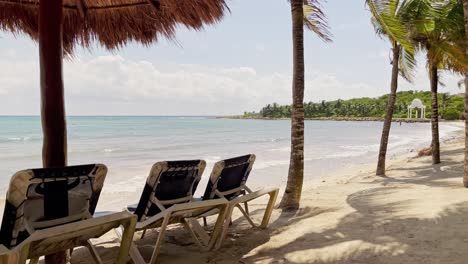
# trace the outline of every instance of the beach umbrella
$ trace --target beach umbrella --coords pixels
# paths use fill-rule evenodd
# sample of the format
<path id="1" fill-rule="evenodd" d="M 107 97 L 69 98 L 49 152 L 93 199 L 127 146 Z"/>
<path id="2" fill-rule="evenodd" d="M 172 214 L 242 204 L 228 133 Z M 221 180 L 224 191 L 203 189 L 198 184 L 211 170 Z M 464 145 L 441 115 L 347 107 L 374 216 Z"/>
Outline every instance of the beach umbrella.
<path id="1" fill-rule="evenodd" d="M 73 54 L 74 47 L 79 46 L 89 47 L 93 43 L 97 43 L 108 49 L 117 49 L 132 41 L 142 43 L 146 45 L 157 42 L 162 37 L 172 39 L 178 26 L 182 25 L 188 28 L 197 30 L 202 29 L 204 25 L 218 22 L 228 9 L 224 0 L 0 0 L 0 29 L 18 34 L 25 34 L 39 42 L 41 102 L 41 114 L 43 133 L 43 167 L 59 167 L 67 165 L 67 145 L 62 68 L 63 54 Z M 63 253 L 62 257 L 46 258 L 47 263 L 64 263 Z"/>
<path id="2" fill-rule="evenodd" d="M 39 41 L 40 25 L 40 6 L 49 5 L 46 11 L 44 22 L 53 21 L 52 23 L 62 25 L 63 45 L 64 51 L 69 54 L 73 52 L 73 47 L 78 45 L 87 47 L 94 41 L 109 49 L 115 49 L 123 46 L 130 41 L 140 42 L 146 45 L 157 42 L 162 37 L 173 39 L 177 26 L 182 25 L 190 29 L 200 30 L 205 25 L 214 23 L 220 20 L 224 13 L 228 10 L 224 0 L 60 0 L 41 1 L 37 0 L 0 0 L 0 29 L 16 33 L 25 33 L 35 40 Z M 63 7 L 58 14 L 53 14 L 49 7 L 59 5 Z"/>
<path id="3" fill-rule="evenodd" d="M 41 114 L 44 138 L 43 151 L 43 162 L 45 167 L 66 165 L 66 135 L 65 114 L 63 94 L 62 61 L 63 54 L 72 54 L 74 47 L 79 46 L 89 47 L 93 43 L 97 43 L 110 50 L 117 49 L 132 41 L 142 43 L 146 45 L 157 42 L 161 37 L 173 39 L 177 26 L 181 25 L 190 29 L 201 30 L 204 25 L 218 22 L 228 9 L 224 0 L 46 0 L 0 0 L 0 29 L 16 33 L 24 33 L 39 42 L 41 95 Z"/>

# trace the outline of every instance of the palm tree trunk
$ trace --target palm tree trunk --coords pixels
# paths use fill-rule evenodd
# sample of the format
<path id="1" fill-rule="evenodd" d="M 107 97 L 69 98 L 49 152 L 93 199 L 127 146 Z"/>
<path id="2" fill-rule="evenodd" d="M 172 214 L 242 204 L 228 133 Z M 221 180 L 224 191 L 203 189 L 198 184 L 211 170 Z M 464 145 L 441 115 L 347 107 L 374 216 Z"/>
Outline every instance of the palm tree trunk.
<path id="1" fill-rule="evenodd" d="M 400 47 L 397 43 L 393 43 L 393 53 L 392 68 L 391 87 L 391 91 L 388 100 L 385 119 L 384 121 L 378 157 L 378 162 L 376 172 L 376 176 L 381 176 L 385 175 L 385 165 L 387 149 L 389 136 L 394 110 L 396 99 L 396 94 L 398 86 L 399 63 L 400 51 Z"/>
<path id="2" fill-rule="evenodd" d="M 285 192 L 279 207 L 285 209 L 298 209 L 301 196 L 304 174 L 304 108 L 303 104 L 304 98 L 304 55 L 303 26 L 303 0 L 291 0 L 292 25 L 293 47 L 293 80 L 292 89 L 293 101 L 291 115 L 291 149 L 289 171 L 287 184 Z"/>
<path id="3" fill-rule="evenodd" d="M 463 182 L 464 186 L 468 188 L 468 70 L 466 70 L 465 73 L 465 87 L 464 108 L 465 130 L 465 146 L 464 167 L 464 171 Z M 465 35 L 466 39 L 465 42 L 468 43 L 468 0 L 463 0 L 464 13 Z M 465 55 L 468 59 L 468 47 L 467 45 L 467 50 L 465 51 Z"/>
<path id="4" fill-rule="evenodd" d="M 430 67 L 430 81 L 432 97 L 432 112 L 431 116 L 432 138 L 432 144 L 431 142 L 432 150 L 432 164 L 440 164 L 440 148 L 439 135 L 438 112 L 438 68 L 436 63 L 433 63 Z"/>
<path id="5" fill-rule="evenodd" d="M 49 0 L 45 1 L 40 1 L 39 26 L 39 40 L 41 99 L 41 113 L 43 133 L 43 167 L 62 167 L 67 165 L 67 149 L 66 128 L 62 71 L 62 61 L 63 51 L 62 46 L 63 0 Z M 67 262 L 67 256 L 66 252 L 60 252 L 45 257 L 46 264 L 61 264 Z"/>
<path id="6" fill-rule="evenodd" d="M 464 153 L 465 151 L 464 160 L 464 172 L 463 181 L 464 187 L 468 188 L 468 70 L 466 70 L 465 73 L 465 87 L 464 104 L 464 108 L 465 130 L 465 146 Z M 465 29 L 468 34 L 468 23 L 467 25 L 468 19 L 468 3 L 466 4 L 465 4 L 468 0 L 464 2 L 465 10 L 465 14 L 467 14 L 465 17 Z"/>

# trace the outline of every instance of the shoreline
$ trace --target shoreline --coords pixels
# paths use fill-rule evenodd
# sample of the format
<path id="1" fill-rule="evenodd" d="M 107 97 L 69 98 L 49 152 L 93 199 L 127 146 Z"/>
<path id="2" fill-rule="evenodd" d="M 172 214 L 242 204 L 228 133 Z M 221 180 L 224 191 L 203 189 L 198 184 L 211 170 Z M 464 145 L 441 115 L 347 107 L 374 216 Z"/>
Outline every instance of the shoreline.
<path id="1" fill-rule="evenodd" d="M 305 118 L 306 121 L 310 120 L 315 121 L 348 121 L 371 122 L 383 122 L 385 117 L 317 117 L 315 118 Z M 284 118 L 262 117 L 246 117 L 239 115 L 240 116 L 233 115 L 235 116 L 217 116 L 216 119 L 222 119 L 245 120 L 290 120 L 290 118 Z M 428 123 L 432 120 L 428 118 L 423 119 L 419 119 L 411 118 L 413 119 L 403 118 L 393 118 L 391 122 L 398 123 Z M 462 120 L 440 120 L 439 118 L 439 122 L 457 122 Z"/>
<path id="2" fill-rule="evenodd" d="M 432 165 L 430 156 L 416 158 L 404 156 L 388 161 L 386 177 L 377 177 L 364 166 L 360 166 L 360 172 L 353 168 L 348 169 L 349 173 L 343 172 L 337 173 L 336 179 L 319 184 L 305 181 L 301 201 L 301 208 L 296 212 L 283 212 L 278 209 L 274 209 L 268 229 L 253 229 L 235 213 L 227 240 L 219 250 L 211 252 L 201 252 L 195 244 L 187 241 L 188 235 L 182 228 L 174 227 L 167 231 L 171 241 L 165 242 L 161 248 L 160 261 L 166 263 L 183 264 L 189 259 L 194 263 L 286 263 L 309 263 L 328 264 L 351 263 L 385 263 L 390 264 L 413 263 L 437 264 L 442 263 L 463 264 L 468 257 L 468 253 L 465 249 L 468 230 L 465 219 L 468 212 L 468 191 L 462 185 L 464 142 L 462 132 L 458 131 L 441 142 L 441 150 L 442 164 Z M 112 234 L 100 239 L 98 250 L 105 260 L 110 259 L 118 253 L 117 244 Z M 148 257 L 152 251 L 145 249 L 153 247 L 157 232 L 148 232 L 147 238 L 137 243 Z M 251 216 L 258 221 L 262 219 L 265 200 L 259 200 L 251 204 Z M 74 258 L 74 263 L 87 263 L 87 249 L 78 249 Z M 281 199 L 282 191 L 276 203 L 278 204 Z"/>
<path id="3" fill-rule="evenodd" d="M 335 184 L 341 184 L 349 182 L 356 178 L 361 176 L 364 174 L 379 177 L 375 175 L 377 161 L 356 165 L 336 171 L 327 176 L 321 177 L 319 181 L 310 182 L 318 186 L 317 187 L 334 185 Z M 426 158 L 430 158 L 432 156 L 424 156 L 418 157 L 418 152 L 425 147 L 419 146 L 415 146 L 414 150 L 407 152 L 401 152 L 394 155 L 396 156 L 390 157 L 387 152 L 386 170 L 392 170 L 394 167 L 414 160 Z M 464 140 L 464 130 L 460 125 L 459 129 L 448 133 L 440 138 L 440 144 L 444 146 L 456 144 L 460 141 Z"/>
<path id="4" fill-rule="evenodd" d="M 468 191 L 462 185 L 464 143 L 462 126 L 441 138 L 442 163 L 438 165 L 431 165 L 431 156 L 415 157 L 417 151 L 399 154 L 387 160 L 387 175 L 383 177 L 374 176 L 374 163 L 356 165 L 340 170 L 320 179 L 304 181 L 300 210 L 294 213 L 282 212 L 278 208 L 274 210 L 268 230 L 252 229 L 247 223 L 239 218 L 239 211 L 234 214 L 233 223 L 226 241 L 218 251 L 202 252 L 190 239 L 184 229 L 173 225 L 168 231 L 169 239 L 162 245 L 160 257 L 162 263 L 183 264 L 189 259 L 194 263 L 276 263 L 280 259 L 284 263 L 317 263 L 321 264 L 358 263 L 385 263 L 389 264 L 410 263 L 436 264 L 441 263 L 463 264 L 468 255 L 464 248 L 468 231 L 464 217 L 468 211 Z M 106 263 L 111 263 L 118 252 L 118 242 L 111 231 L 96 241 L 98 251 Z M 149 257 L 157 232 L 148 232 L 147 238 L 137 242 L 145 257 Z M 250 205 L 253 220 L 260 220 L 266 200 L 259 200 Z M 89 262 L 87 249 L 77 248 L 73 255 L 73 263 L 84 264 Z M 110 201 L 113 195 L 103 195 L 100 202 L 105 203 Z M 281 200 L 285 188 L 282 184 L 277 205 Z M 444 247 L 434 247 L 443 241 Z M 0 208 L 4 202 L 2 196 Z"/>

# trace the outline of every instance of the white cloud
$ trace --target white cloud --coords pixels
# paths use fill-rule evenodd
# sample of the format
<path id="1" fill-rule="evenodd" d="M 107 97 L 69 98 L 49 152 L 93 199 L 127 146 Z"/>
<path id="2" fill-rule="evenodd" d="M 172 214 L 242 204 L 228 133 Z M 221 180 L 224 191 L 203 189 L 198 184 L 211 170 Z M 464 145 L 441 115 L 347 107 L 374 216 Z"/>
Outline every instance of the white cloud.
<path id="1" fill-rule="evenodd" d="M 367 52 L 367 58 L 374 60 L 387 60 L 390 64 L 391 58 L 391 50 L 390 48 L 385 50 L 384 49 L 379 51 L 378 50 L 372 51 Z"/>
<path id="2" fill-rule="evenodd" d="M 92 59 L 76 59 L 64 62 L 64 80 L 66 91 L 67 113 L 72 114 L 146 114 L 150 115 L 217 114 L 234 114 L 241 113 L 245 110 L 258 110 L 267 103 L 276 102 L 284 104 L 291 102 L 291 75 L 287 73 L 259 73 L 252 67 L 211 67 L 200 65 L 157 65 L 147 61 L 134 61 L 118 56 L 100 56 Z M 0 114 L 14 114 L 21 113 L 38 114 L 38 97 L 39 91 L 37 62 L 11 60 L 0 62 L 0 94 L 8 94 L 0 98 Z M 361 96 L 376 96 L 382 93 L 365 83 L 346 83 L 332 74 L 319 72 L 306 75 L 306 86 L 305 99 L 314 101 Z M 11 102 L 28 102 L 21 112 L 12 107 Z"/>
<path id="3" fill-rule="evenodd" d="M 364 83 L 346 83 L 340 80 L 335 76 L 330 74 L 322 73 L 316 73 L 307 77 L 306 86 L 306 93 L 305 100 L 308 101 L 333 100 L 339 99 L 347 99 L 364 96 L 370 97 L 377 96 L 381 95 L 381 92 L 377 89 L 368 84 Z"/>
<path id="4" fill-rule="evenodd" d="M 255 45 L 255 50 L 258 52 L 262 52 L 266 51 L 266 46 L 263 44 L 258 43 L 258 44 Z"/>

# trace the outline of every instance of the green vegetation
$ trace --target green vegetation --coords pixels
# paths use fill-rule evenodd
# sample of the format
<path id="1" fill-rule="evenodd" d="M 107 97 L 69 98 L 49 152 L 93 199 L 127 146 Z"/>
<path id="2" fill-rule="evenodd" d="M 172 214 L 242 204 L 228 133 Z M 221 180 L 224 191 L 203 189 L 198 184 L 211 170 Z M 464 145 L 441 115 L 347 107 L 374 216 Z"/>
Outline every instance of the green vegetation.
<path id="1" fill-rule="evenodd" d="M 346 100 L 324 101 L 317 103 L 309 102 L 304 104 L 305 118 L 333 117 L 384 117 L 389 94 L 375 98 L 371 98 L 365 97 Z M 430 118 L 431 108 L 431 92 L 415 91 L 402 91 L 397 93 L 397 98 L 395 106 L 395 111 L 392 117 L 399 118 L 405 118 L 407 115 L 407 107 L 411 104 L 412 100 L 417 98 L 421 99 L 427 108 L 426 118 Z M 440 112 L 442 118 L 448 120 L 456 120 L 461 119 L 464 107 L 463 97 L 458 95 L 450 95 L 445 93 L 438 95 L 438 99 Z M 255 112 L 244 112 L 244 118 L 289 118 L 291 113 L 291 105 L 281 105 L 274 103 L 263 107 L 259 113 Z"/>

